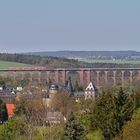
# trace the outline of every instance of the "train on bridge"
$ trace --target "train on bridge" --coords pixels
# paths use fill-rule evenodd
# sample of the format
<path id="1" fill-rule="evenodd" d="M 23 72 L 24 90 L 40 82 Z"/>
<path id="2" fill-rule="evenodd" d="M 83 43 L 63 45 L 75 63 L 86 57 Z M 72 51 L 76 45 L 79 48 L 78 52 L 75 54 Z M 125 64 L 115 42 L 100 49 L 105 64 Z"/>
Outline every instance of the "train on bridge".
<path id="1" fill-rule="evenodd" d="M 35 67 L 10 67 L 6 70 L 13 71 L 41 71 L 50 70 L 50 66 L 42 67 L 37 66 Z"/>

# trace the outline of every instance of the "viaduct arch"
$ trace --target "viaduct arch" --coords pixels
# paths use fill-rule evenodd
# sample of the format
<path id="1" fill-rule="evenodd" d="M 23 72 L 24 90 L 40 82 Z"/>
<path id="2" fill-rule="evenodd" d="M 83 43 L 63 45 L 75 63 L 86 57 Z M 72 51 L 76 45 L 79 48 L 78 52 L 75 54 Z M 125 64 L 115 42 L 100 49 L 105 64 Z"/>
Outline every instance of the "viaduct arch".
<path id="1" fill-rule="evenodd" d="M 100 87 L 104 85 L 107 85 L 110 81 L 111 85 L 117 85 L 118 83 L 122 86 L 124 86 L 126 79 L 130 84 L 137 80 L 139 80 L 140 82 L 140 68 L 57 68 L 53 69 L 44 67 L 34 67 L 32 68 L 16 68 L 0 69 L 0 72 L 3 72 L 3 74 L 2 74 L 4 78 L 8 76 L 9 73 L 12 73 L 13 80 L 17 80 L 17 75 L 20 75 L 20 77 L 18 77 L 19 80 L 26 78 L 24 74 L 29 73 L 29 80 L 32 81 L 35 77 L 34 78 L 34 73 L 38 73 L 36 75 L 36 79 L 39 81 L 43 80 L 41 79 L 46 79 L 48 82 L 50 78 L 51 79 L 55 82 L 58 83 L 60 82 L 64 84 L 66 81 L 66 77 L 67 79 L 68 72 L 77 72 L 79 76 L 79 81 L 81 85 L 87 84 L 91 81 L 94 81 L 95 86 Z M 41 73 L 45 73 L 44 75 Z"/>

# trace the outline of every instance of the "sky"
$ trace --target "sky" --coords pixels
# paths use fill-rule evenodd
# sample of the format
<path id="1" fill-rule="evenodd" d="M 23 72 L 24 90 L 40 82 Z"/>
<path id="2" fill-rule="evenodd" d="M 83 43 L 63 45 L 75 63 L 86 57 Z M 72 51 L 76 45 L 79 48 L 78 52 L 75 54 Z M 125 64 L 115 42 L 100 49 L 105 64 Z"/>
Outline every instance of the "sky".
<path id="1" fill-rule="evenodd" d="M 0 3 L 0 52 L 13 52 L 11 53 L 20 52 L 47 51 L 74 50 L 95 50 L 99 51 L 110 50 L 133 50 L 140 51 L 140 0 L 1 0 Z"/>

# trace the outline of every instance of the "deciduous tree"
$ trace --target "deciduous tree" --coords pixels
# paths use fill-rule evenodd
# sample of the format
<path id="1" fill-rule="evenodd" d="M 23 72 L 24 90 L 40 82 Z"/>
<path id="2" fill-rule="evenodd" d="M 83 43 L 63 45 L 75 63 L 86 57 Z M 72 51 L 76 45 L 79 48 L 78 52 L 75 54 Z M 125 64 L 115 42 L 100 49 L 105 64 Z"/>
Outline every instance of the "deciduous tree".
<path id="1" fill-rule="evenodd" d="M 59 93 L 55 94 L 51 100 L 51 101 L 50 105 L 53 110 L 56 111 L 60 111 L 65 117 L 69 116 L 72 111 L 73 111 L 73 112 L 77 110 L 78 106 L 78 105 L 75 101 L 74 97 L 70 96 L 70 94 L 68 93 L 61 92 L 63 93 Z"/>

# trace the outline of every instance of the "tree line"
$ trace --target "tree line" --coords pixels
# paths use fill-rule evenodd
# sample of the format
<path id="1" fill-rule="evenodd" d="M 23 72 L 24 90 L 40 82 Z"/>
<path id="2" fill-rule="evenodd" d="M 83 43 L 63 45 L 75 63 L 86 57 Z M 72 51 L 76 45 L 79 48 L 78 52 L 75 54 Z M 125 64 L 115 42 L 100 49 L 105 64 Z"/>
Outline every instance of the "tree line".
<path id="1" fill-rule="evenodd" d="M 1 53 L 0 56 L 0 60 L 7 61 L 23 63 L 28 64 L 41 66 L 45 66 L 50 65 L 50 66 L 55 68 L 56 67 L 63 67 L 67 68 L 74 67 L 76 68 L 81 67 L 92 67 L 97 68 L 101 67 L 99 68 L 110 67 L 129 67 L 133 65 L 123 64 L 114 64 L 110 63 L 106 64 L 98 63 L 91 63 L 81 62 L 77 60 L 72 59 L 68 59 L 59 57 L 41 56 L 30 55 L 20 54 L 15 54 Z M 134 64 L 133 66 L 135 66 Z"/>

